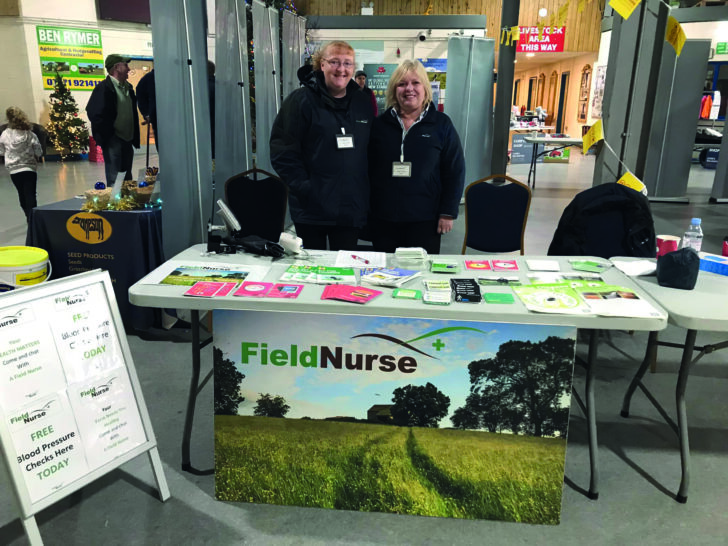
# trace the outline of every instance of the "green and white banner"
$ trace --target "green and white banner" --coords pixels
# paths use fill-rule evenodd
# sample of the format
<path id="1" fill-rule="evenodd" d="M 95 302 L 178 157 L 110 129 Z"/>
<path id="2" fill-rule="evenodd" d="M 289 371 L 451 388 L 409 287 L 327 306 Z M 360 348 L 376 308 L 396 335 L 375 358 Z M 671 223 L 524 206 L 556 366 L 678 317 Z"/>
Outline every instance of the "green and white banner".
<path id="1" fill-rule="evenodd" d="M 215 337 L 214 355 L 216 496 L 220 500 L 474 519 L 490 519 L 545 524 L 559 523 L 576 331 L 571 327 L 357 316 L 262 312 L 214 311 Z"/>
<path id="2" fill-rule="evenodd" d="M 38 25 L 36 30 L 44 89 L 54 89 L 55 74 L 60 73 L 67 87 L 72 90 L 91 90 L 105 78 L 101 36 L 101 31 L 92 29 L 44 26 Z"/>

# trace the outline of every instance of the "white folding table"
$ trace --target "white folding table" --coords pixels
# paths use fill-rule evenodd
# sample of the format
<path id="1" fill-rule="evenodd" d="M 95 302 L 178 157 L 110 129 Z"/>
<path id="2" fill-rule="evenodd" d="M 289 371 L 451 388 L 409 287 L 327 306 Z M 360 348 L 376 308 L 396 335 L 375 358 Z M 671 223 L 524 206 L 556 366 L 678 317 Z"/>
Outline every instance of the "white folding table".
<path id="1" fill-rule="evenodd" d="M 647 277 L 637 277 L 640 288 L 658 301 L 669 314 L 669 323 L 686 330 L 685 344 L 681 344 L 659 341 L 657 331 L 650 332 L 645 357 L 630 385 L 624 398 L 621 415 L 628 418 L 631 399 L 637 387 L 641 389 L 679 438 L 681 461 L 681 482 L 675 499 L 681 503 L 686 503 L 690 478 L 690 460 L 687 415 L 685 392 L 690 371 L 693 365 L 704 355 L 728 347 L 728 340 L 720 343 L 701 346 L 695 345 L 698 332 L 728 332 L 728 277 L 700 270 L 695 288 L 691 291 L 664 287 L 659 285 L 655 276 Z M 643 381 L 646 370 L 657 359 L 657 346 L 664 346 L 683 349 L 676 387 L 677 425 L 650 392 Z M 696 349 L 700 352 L 694 359 L 693 354 Z"/>
<path id="2" fill-rule="evenodd" d="M 132 286 L 129 291 L 131 304 L 150 307 L 192 309 L 192 375 L 182 445 L 182 469 L 194 473 L 203 473 L 193 467 L 190 460 L 190 442 L 196 398 L 209 376 L 200 382 L 200 349 L 210 341 L 200 343 L 199 330 L 199 312 L 215 309 L 226 309 L 307 313 L 326 313 L 346 315 L 366 315 L 470 321 L 520 323 L 571 326 L 590 331 L 588 355 L 585 367 L 587 371 L 584 404 L 577 394 L 577 400 L 587 416 L 591 474 L 588 496 L 593 499 L 598 498 L 598 454 L 594 391 L 597 351 L 597 329 L 614 330 L 657 331 L 666 328 L 668 316 L 654 299 L 646 295 L 631 279 L 613 266 L 601 274 L 606 282 L 634 289 L 655 307 L 659 316 L 647 318 L 612 317 L 591 315 L 543 314 L 528 311 L 518 297 L 513 304 L 501 305 L 454 303 L 448 306 L 432 306 L 419 301 L 392 298 L 387 293 L 363 305 L 331 300 L 320 300 L 324 285 L 307 284 L 297 299 L 247 298 L 236 297 L 204 298 L 187 297 L 182 294 L 189 287 L 151 284 L 146 280 L 152 273 Z M 196 245 L 180 253 L 162 267 L 193 261 L 207 261 L 211 266 L 215 263 L 266 264 L 271 266 L 264 281 L 276 282 L 291 264 L 301 262 L 288 258 L 273 260 L 241 253 L 230 255 L 207 255 L 204 245 Z M 304 263 L 320 265 L 333 265 L 337 253 L 316 251 L 312 260 Z M 508 274 L 518 274 L 524 284 L 528 284 L 525 257 L 515 257 L 520 270 Z M 462 268 L 458 278 L 478 278 L 480 271 Z M 573 271 L 567 257 L 547 257 L 559 261 L 562 271 Z M 441 256 L 441 258 L 463 263 L 465 256 Z M 442 274 L 423 273 L 422 278 L 443 278 Z M 507 287 L 488 287 L 496 291 L 513 291 Z M 388 264 L 394 265 L 394 255 L 388 255 Z M 401 267 L 418 268 L 412 265 L 395 264 Z M 409 287 L 420 281 L 416 280 L 409 283 Z M 600 258 L 587 258 L 598 261 L 605 261 Z M 527 259 L 539 259 L 536 255 Z"/>
<path id="3" fill-rule="evenodd" d="M 583 138 L 556 137 L 544 136 L 545 137 L 533 136 L 528 136 L 523 139 L 534 146 L 530 164 L 528 178 L 528 185 L 535 189 L 536 173 L 536 166 L 537 158 L 550 152 L 568 147 L 577 145 L 581 146 L 583 143 Z M 539 144 L 555 146 L 555 150 L 548 150 L 538 153 L 538 148 Z M 531 176 L 533 173 L 533 186 L 531 186 Z"/>

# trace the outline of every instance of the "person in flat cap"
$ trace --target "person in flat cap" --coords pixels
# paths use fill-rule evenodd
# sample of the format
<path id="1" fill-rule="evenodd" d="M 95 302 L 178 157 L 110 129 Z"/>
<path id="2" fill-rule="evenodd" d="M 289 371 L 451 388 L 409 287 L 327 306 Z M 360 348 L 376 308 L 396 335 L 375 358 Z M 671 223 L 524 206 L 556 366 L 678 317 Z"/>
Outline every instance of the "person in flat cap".
<path id="1" fill-rule="evenodd" d="M 106 79 L 98 83 L 92 93 L 86 108 L 91 127 L 93 137 L 102 149 L 104 161 L 107 186 L 113 186 L 120 171 L 125 173 L 125 180 L 132 180 L 133 148 L 140 148 L 140 138 L 136 96 L 133 87 L 128 80 L 130 58 L 117 54 L 109 54 L 104 61 L 108 75 Z"/>
<path id="2" fill-rule="evenodd" d="M 378 115 L 378 109 L 377 105 L 376 98 L 373 91 L 366 85 L 367 81 L 367 74 L 362 70 L 358 70 L 355 74 L 354 78 L 363 93 L 367 95 L 372 105 L 373 113 L 375 119 Z"/>

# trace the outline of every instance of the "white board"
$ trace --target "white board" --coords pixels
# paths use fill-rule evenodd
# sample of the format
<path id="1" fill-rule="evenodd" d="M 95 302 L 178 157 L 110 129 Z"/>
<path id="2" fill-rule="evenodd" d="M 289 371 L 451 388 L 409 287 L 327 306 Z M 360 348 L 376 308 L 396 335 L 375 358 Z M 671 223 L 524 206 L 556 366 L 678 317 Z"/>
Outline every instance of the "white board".
<path id="1" fill-rule="evenodd" d="M 142 453 L 149 452 L 162 499 L 166 500 L 169 495 L 156 448 L 156 442 L 128 346 L 108 272 L 94 271 L 7 293 L 0 297 L 0 441 L 25 524 L 37 512 Z"/>

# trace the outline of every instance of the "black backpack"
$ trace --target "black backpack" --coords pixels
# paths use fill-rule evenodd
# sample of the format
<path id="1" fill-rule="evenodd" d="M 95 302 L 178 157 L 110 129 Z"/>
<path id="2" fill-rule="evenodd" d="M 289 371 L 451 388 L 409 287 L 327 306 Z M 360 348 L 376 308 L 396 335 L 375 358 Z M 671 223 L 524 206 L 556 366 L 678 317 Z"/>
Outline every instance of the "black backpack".
<path id="1" fill-rule="evenodd" d="M 605 183 L 580 192 L 564 210 L 548 251 L 548 255 L 558 255 L 573 256 L 578 255 L 608 258 L 613 256 L 656 257 L 656 244 L 654 224 L 647 198 L 639 192 L 617 183 Z"/>

